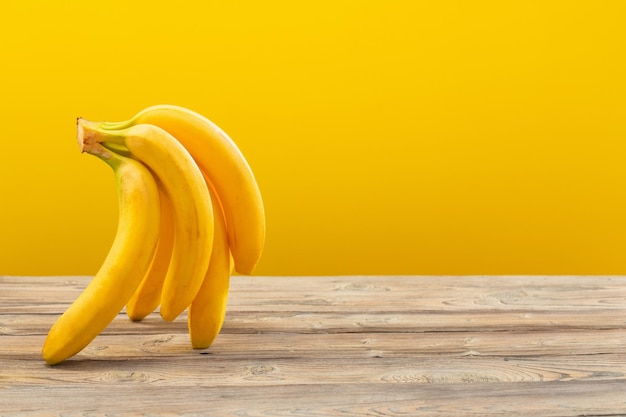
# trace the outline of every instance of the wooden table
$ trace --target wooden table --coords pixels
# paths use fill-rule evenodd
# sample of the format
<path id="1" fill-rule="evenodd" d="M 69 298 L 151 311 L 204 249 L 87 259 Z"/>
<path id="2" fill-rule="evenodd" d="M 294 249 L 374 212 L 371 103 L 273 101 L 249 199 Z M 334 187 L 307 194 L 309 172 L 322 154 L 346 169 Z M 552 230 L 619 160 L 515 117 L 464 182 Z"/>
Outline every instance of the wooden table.
<path id="1" fill-rule="evenodd" d="M 141 323 L 130 322 L 123 313 L 80 354 L 52 368 L 41 360 L 40 350 L 49 327 L 88 283 L 88 277 L 0 277 L 0 416 L 113 415 L 310 416 L 626 416 L 626 277 L 542 277 L 514 276 L 422 277 L 418 276 L 292 277 L 234 277 L 225 326 L 211 349 L 191 350 L 184 315 L 172 323 L 163 322 L 156 312 Z"/>

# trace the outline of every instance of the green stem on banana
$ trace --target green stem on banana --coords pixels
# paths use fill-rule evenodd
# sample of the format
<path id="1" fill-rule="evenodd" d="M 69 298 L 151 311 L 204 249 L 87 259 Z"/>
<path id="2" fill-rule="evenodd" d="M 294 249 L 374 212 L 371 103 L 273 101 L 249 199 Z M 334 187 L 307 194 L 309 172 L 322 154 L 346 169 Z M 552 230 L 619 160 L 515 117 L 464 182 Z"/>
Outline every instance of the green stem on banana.
<path id="1" fill-rule="evenodd" d="M 115 171 L 118 166 L 122 163 L 122 156 L 113 149 L 108 149 L 101 143 L 97 140 L 97 137 L 93 130 L 89 128 L 85 128 L 85 124 L 79 119 L 78 124 L 78 141 L 81 151 L 88 153 L 100 159 L 108 165 Z"/>
<path id="2" fill-rule="evenodd" d="M 98 138 L 97 130 L 94 129 L 92 121 L 91 123 L 81 118 L 77 118 L 77 140 L 81 152 L 86 152 L 102 159 L 106 159 L 110 158 L 110 153 L 107 149 L 103 147 Z"/>
<path id="3" fill-rule="evenodd" d="M 77 118 L 78 134 L 78 141 L 81 152 L 86 152 L 105 159 L 109 157 L 109 152 L 114 152 L 121 155 L 130 156 L 130 153 L 124 144 L 124 135 L 118 131 L 108 131 L 103 128 L 104 123 L 94 122 L 89 121 L 82 118 Z"/>
<path id="4" fill-rule="evenodd" d="M 101 128 L 107 130 L 119 130 L 128 128 L 132 126 L 133 124 L 133 120 L 126 120 L 128 121 L 116 122 L 105 122 L 101 123 Z"/>

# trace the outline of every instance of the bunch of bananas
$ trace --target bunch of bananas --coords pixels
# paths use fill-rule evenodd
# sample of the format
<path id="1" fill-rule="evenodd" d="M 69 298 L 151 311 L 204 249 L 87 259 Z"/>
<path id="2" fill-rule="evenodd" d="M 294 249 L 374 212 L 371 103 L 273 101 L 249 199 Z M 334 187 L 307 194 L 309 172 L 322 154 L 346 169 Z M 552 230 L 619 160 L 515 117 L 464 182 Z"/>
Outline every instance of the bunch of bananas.
<path id="1" fill-rule="evenodd" d="M 141 320 L 158 308 L 163 320 L 174 321 L 183 311 L 188 310 L 188 327 L 193 348 L 209 347 L 220 331 L 224 320 L 230 279 L 233 270 L 243 274 L 251 274 L 262 254 L 265 237 L 265 214 L 259 187 L 245 158 L 229 136 L 208 119 L 188 109 L 170 105 L 158 105 L 144 109 L 129 120 L 121 122 L 94 122 L 79 118 L 77 122 L 78 140 L 81 150 L 101 159 L 113 169 L 116 178 L 119 206 L 119 221 L 116 235 L 108 254 L 99 270 L 82 293 L 59 318 L 50 329 L 42 350 L 44 360 L 49 364 L 59 363 L 81 351 L 126 307 L 127 315 L 134 321 Z"/>

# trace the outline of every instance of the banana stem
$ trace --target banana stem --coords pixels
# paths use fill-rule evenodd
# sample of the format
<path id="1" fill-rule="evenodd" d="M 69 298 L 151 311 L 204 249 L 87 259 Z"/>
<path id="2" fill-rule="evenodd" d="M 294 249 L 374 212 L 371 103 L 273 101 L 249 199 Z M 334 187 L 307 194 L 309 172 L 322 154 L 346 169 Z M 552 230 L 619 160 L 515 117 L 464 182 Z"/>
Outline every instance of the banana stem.
<path id="1" fill-rule="evenodd" d="M 105 130 L 119 130 L 128 128 L 132 126 L 133 124 L 133 120 L 126 120 L 128 121 L 116 122 L 103 122 L 100 127 Z"/>
<path id="2" fill-rule="evenodd" d="M 103 159 L 110 159 L 110 153 L 107 149 L 103 147 L 97 139 L 97 135 L 93 129 L 88 126 L 89 122 L 81 118 L 77 118 L 77 139 L 81 154 L 83 151 Z"/>
<path id="3" fill-rule="evenodd" d="M 86 152 L 104 159 L 109 159 L 111 151 L 120 153 L 124 153 L 124 136 L 117 131 L 107 131 L 102 128 L 102 123 L 88 121 L 82 118 L 77 118 L 77 139 L 81 152 Z M 106 146 L 108 141 L 112 146 Z M 106 149 L 109 147 L 114 149 Z"/>

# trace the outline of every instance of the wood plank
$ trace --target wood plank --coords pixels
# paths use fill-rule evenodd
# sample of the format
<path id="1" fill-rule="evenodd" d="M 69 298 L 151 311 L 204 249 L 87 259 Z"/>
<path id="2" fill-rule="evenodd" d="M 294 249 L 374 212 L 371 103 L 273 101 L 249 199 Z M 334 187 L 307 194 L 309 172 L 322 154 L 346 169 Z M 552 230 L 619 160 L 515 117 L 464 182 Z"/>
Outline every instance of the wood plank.
<path id="1" fill-rule="evenodd" d="M 305 333 L 358 333 L 367 332 L 390 333 L 414 333 L 476 331 L 493 332 L 518 331 L 593 330 L 623 329 L 626 325 L 626 310 L 608 309 L 574 314 L 568 311 L 479 311 L 404 313 L 391 312 L 383 313 L 335 313 L 251 311 L 227 311 L 223 333 L 282 333 L 286 332 Z M 103 334 L 119 333 L 124 334 L 173 332 L 186 332 L 186 314 L 181 315 L 174 323 L 164 323 L 157 314 L 153 314 L 143 321 L 138 323 L 130 321 L 121 313 L 103 332 Z M 54 312 L 54 314 L 36 314 L 0 315 L 0 335 L 24 335 L 45 334 L 62 312 Z"/>
<path id="2" fill-rule="evenodd" d="M 519 300 L 530 300 L 554 297 L 561 299 L 573 298 L 582 299 L 581 294 L 598 294 L 598 298 L 618 299 L 626 294 L 626 277 L 559 277 L 555 276 L 535 277 L 470 277 L 385 277 L 384 284 L 376 277 L 347 276 L 343 277 L 259 277 L 233 276 L 232 281 L 231 292 L 240 293 L 235 299 L 258 298 L 265 300 L 271 299 L 273 293 L 280 298 L 294 294 L 300 299 L 302 291 L 311 295 L 306 298 L 313 298 L 321 293 L 324 297 L 345 296 L 363 296 L 368 293 L 381 297 L 393 298 L 388 293 L 392 292 L 404 300 L 407 291 L 409 296 L 433 297 L 448 299 L 479 298 L 499 300 L 504 303 Z M 91 277 L 14 277 L 0 276 L 0 301 L 12 302 L 23 301 L 41 302 L 47 300 L 54 302 L 72 300 L 79 294 Z"/>
<path id="3" fill-rule="evenodd" d="M 42 388 L 35 396 L 29 387 L 10 387 L 3 390 L 3 415 L 11 417 L 24 416 L 122 415 L 152 416 L 156 415 L 266 416 L 320 416 L 377 417 L 422 415 L 439 417 L 478 416 L 540 416 L 551 417 L 598 416 L 616 416 L 626 414 L 626 383 L 619 381 L 582 382 L 424 385 L 404 384 L 346 384 L 284 385 L 266 384 L 259 386 L 229 387 L 200 387 L 189 385 L 164 389 L 148 382 L 131 386 L 123 384 L 103 387 L 99 384 L 68 384 Z M 202 401 L 188 401 L 191 397 Z"/>
<path id="4" fill-rule="evenodd" d="M 573 356 L 597 356 L 600 361 L 605 354 L 626 354 L 626 329 L 619 330 L 538 332 L 534 331 L 506 332 L 438 332 L 420 334 L 404 333 L 363 333 L 323 334 L 271 333 L 239 334 L 221 333 L 209 349 L 193 352 L 237 359 L 254 357 L 263 359 L 276 358 L 360 358 L 381 357 L 426 359 L 433 356 L 442 357 L 490 356 L 507 357 L 534 357 Z M 115 357 L 156 359 L 160 357 L 190 353 L 189 338 L 185 328 L 175 334 L 164 329 L 160 332 L 133 334 L 101 334 L 83 351 L 85 356 L 99 358 L 104 354 Z M 19 359 L 40 361 L 40 349 L 45 338 L 43 334 L 36 336 L 20 336 L 4 337 L 0 346 L 0 360 Z"/>
<path id="5" fill-rule="evenodd" d="M 476 384 L 514 382 L 593 381 L 620 380 L 626 382 L 626 356 L 622 354 L 578 355 L 575 359 L 570 356 L 501 357 L 474 355 L 433 355 L 429 358 L 387 357 L 378 351 L 367 357 L 352 358 L 327 356 L 315 357 L 257 357 L 253 351 L 248 358 L 224 356 L 218 354 L 204 355 L 177 346 L 166 354 L 156 358 L 146 351 L 143 356 L 128 357 L 109 345 L 98 344 L 61 365 L 53 367 L 45 366 L 38 357 L 30 360 L 5 359 L 0 373 L 0 389 L 15 385 L 50 386 L 70 382 L 84 384 L 97 383 L 103 386 L 111 384 L 149 383 L 156 386 L 171 387 L 189 384 L 199 387 L 258 385 L 262 383 L 306 385 L 344 383 L 355 384 L 380 383 L 417 384 Z M 158 347 L 161 353 L 167 352 L 167 346 Z"/>
<path id="6" fill-rule="evenodd" d="M 268 381 L 281 385 L 289 384 L 367 383 L 456 384 L 517 382 L 579 381 L 626 380 L 626 354 L 588 353 L 573 355 L 554 354 L 550 355 L 516 355 L 512 352 L 501 351 L 500 355 L 484 354 L 474 350 L 459 352 L 431 351 L 415 355 L 378 349 L 371 349 L 349 355 L 334 349 L 291 350 L 286 346 L 272 354 L 253 349 L 236 355 L 218 349 L 194 351 L 178 340 L 163 338 L 134 349 L 121 343 L 119 338 L 101 337 L 98 341 L 69 361 L 54 367 L 45 366 L 37 352 L 4 355 L 0 372 L 0 388 L 17 385 L 52 385 L 69 381 L 85 383 L 116 383 L 147 382 L 168 387 L 187 383 L 196 386 L 243 386 Z"/>
<path id="7" fill-rule="evenodd" d="M 597 288 L 614 287 L 622 288 L 626 280 L 626 276 L 618 275 L 585 276 L 581 275 L 568 276 L 558 275 L 505 275 L 425 276 L 414 275 L 408 276 L 399 275 L 377 276 L 350 275 L 340 276 L 252 276 L 234 275 L 233 278 L 237 280 L 240 290 L 245 292 L 256 291 L 284 291 L 287 287 L 290 292 L 300 289 L 320 289 L 320 282 L 330 290 L 375 290 L 379 291 L 404 290 L 413 291 L 428 287 L 446 289 L 469 286 L 479 288 L 491 288 L 499 286 L 510 288 L 522 286 L 530 287 L 539 286 L 544 287 L 548 286 L 568 289 L 583 288 L 593 289 Z M 26 285 L 35 288 L 40 284 L 45 284 L 46 289 L 61 286 L 74 286 L 92 278 L 88 276 L 14 276 L 0 275 L 0 286 L 5 289 L 13 285 Z"/>

